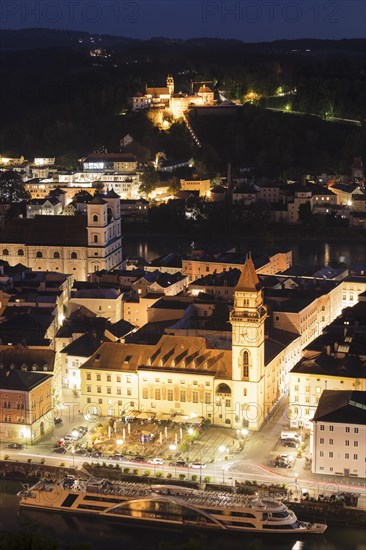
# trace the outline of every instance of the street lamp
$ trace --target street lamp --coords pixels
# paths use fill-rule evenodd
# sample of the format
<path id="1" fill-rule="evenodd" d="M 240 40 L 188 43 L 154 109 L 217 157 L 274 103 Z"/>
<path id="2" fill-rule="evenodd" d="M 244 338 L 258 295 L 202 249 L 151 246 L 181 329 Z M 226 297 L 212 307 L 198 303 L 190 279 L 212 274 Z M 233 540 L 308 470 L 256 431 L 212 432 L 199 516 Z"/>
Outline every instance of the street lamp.
<path id="1" fill-rule="evenodd" d="M 294 474 L 295 478 L 295 499 L 297 502 L 298 498 L 298 473 L 295 472 Z"/>
<path id="2" fill-rule="evenodd" d="M 117 445 L 123 445 L 124 441 L 123 439 L 117 439 L 116 442 Z"/>

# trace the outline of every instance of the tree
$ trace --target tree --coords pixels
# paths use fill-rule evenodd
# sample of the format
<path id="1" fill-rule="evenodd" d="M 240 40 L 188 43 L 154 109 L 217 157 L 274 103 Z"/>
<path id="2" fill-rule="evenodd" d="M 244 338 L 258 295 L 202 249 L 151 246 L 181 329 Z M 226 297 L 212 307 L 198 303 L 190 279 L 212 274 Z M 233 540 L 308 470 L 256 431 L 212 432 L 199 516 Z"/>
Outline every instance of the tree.
<path id="1" fill-rule="evenodd" d="M 145 168 L 141 178 L 141 181 L 140 190 L 147 195 L 156 188 L 159 181 L 159 176 L 157 172 L 155 170 L 153 166 L 149 166 Z"/>
<path id="2" fill-rule="evenodd" d="M 17 172 L 9 170 L 1 174 L 0 179 L 0 201 L 6 203 L 11 203 L 18 202 L 29 199 L 30 197 L 29 193 L 25 189 L 23 181 L 21 176 Z"/>

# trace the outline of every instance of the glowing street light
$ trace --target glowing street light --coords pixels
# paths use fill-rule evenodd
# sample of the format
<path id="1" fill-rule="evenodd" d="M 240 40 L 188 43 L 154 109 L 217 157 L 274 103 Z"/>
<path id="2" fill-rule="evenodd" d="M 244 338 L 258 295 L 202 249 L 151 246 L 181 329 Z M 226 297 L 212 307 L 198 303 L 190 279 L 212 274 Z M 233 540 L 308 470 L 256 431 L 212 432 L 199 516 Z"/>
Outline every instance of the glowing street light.
<path id="1" fill-rule="evenodd" d="M 116 442 L 117 445 L 123 445 L 124 441 L 123 439 L 117 439 Z"/>
<path id="2" fill-rule="evenodd" d="M 189 428 L 188 430 L 188 434 L 191 436 L 194 435 L 194 429 L 193 428 Z"/>
<path id="3" fill-rule="evenodd" d="M 169 444 L 169 448 L 171 451 L 175 451 L 177 449 L 177 445 L 175 444 L 171 444 L 170 446 Z"/>

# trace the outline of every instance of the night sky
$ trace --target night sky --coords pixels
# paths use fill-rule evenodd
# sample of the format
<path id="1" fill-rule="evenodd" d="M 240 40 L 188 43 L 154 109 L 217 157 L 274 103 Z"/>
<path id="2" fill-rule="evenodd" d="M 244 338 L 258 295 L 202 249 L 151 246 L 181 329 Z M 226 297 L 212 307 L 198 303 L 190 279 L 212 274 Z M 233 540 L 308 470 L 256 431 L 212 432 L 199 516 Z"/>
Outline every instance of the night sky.
<path id="1" fill-rule="evenodd" d="M 362 0 L 300 0 L 241 0 L 237 1 L 195 0 L 168 0 L 162 1 L 146 0 L 3 0 L 0 10 L 2 28 L 22 28 L 39 27 L 78 30 L 140 38 L 149 38 L 153 36 L 160 36 L 176 38 L 209 37 L 234 38 L 250 42 L 267 41 L 283 38 L 361 38 L 366 36 L 366 3 Z"/>

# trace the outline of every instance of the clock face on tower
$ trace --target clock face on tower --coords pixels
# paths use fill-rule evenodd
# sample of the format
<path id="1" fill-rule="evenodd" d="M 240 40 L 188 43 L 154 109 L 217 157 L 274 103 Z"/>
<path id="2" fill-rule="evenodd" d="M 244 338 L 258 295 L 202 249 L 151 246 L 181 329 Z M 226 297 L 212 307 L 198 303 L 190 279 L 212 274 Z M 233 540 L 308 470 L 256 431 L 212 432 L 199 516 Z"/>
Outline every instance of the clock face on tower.
<path id="1" fill-rule="evenodd" d="M 240 340 L 240 344 L 252 345 L 261 341 L 263 334 L 263 327 L 259 326 L 245 325 L 244 327 L 240 328 L 239 332 Z"/>

